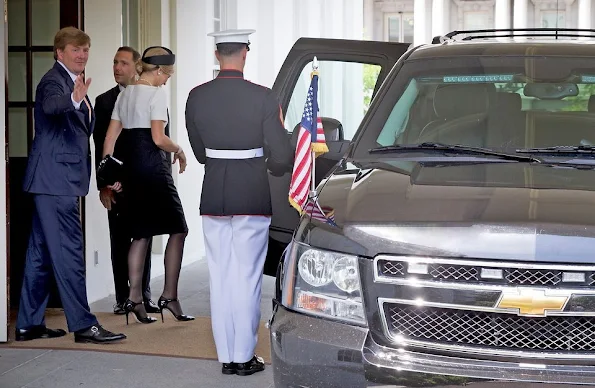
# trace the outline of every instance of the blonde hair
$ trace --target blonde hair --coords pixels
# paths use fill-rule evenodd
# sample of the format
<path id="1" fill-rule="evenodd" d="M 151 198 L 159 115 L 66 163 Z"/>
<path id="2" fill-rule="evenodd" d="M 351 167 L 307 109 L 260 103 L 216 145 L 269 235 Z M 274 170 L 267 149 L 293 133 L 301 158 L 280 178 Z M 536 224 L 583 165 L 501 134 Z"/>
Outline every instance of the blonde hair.
<path id="1" fill-rule="evenodd" d="M 139 65 L 140 67 L 139 72 L 149 72 L 154 70 L 158 68 L 162 70 L 166 74 L 170 76 L 174 74 L 174 65 L 159 65 L 149 64 L 145 62 L 141 59 Z M 160 47 L 155 47 L 155 48 L 148 49 L 144 55 L 144 58 L 148 58 L 154 56 L 165 55 L 169 55 L 170 53 L 164 49 Z"/>

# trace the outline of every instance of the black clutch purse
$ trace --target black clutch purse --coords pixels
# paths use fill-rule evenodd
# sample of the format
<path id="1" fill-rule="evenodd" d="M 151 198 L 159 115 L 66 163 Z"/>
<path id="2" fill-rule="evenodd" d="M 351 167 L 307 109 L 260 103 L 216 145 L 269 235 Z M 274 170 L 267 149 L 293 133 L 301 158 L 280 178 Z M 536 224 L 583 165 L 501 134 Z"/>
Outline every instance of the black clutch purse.
<path id="1" fill-rule="evenodd" d="M 103 188 L 107 186 L 112 185 L 116 182 L 121 181 L 122 177 L 122 168 L 123 162 L 117 159 L 110 155 L 107 155 L 100 163 L 97 170 L 97 178 L 98 188 Z"/>

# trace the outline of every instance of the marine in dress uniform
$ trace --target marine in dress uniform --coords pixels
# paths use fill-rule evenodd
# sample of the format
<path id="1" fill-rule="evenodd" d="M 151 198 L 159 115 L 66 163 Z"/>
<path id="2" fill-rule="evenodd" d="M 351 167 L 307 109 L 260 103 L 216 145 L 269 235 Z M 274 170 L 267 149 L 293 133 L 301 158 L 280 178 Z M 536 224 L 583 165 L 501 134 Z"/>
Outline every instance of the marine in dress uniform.
<path id="1" fill-rule="evenodd" d="M 220 72 L 215 79 L 193 89 L 189 95 L 186 107 L 186 124 L 192 148 L 197 159 L 205 168 L 200 207 L 210 278 L 212 326 L 219 361 L 223 363 L 222 374 L 249 375 L 264 369 L 263 360 L 254 354 L 260 318 L 261 288 L 264 262 L 267 252 L 269 227 L 272 210 L 267 169 L 276 175 L 292 171 L 293 152 L 283 124 L 279 102 L 271 89 L 246 81 L 242 75 L 249 45 L 249 36 L 255 30 L 228 30 L 209 34 L 214 37 L 217 48 L 216 55 L 220 63 Z"/>

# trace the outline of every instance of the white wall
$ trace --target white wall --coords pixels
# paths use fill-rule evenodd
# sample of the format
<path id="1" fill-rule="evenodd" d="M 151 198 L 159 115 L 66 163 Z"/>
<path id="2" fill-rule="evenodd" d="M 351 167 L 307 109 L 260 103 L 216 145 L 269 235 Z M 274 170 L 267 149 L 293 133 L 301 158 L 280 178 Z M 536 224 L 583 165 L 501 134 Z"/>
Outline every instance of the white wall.
<path id="1" fill-rule="evenodd" d="M 187 265 L 204 257 L 204 251 L 198 207 L 203 170 L 193 157 L 184 125 L 184 105 L 191 85 L 195 85 L 205 80 L 196 70 L 192 58 L 197 55 L 196 38 L 188 30 L 196 28 L 196 14 L 207 16 L 200 2 L 190 1 L 173 1 L 166 0 L 159 2 L 149 2 L 144 18 L 140 22 L 157 31 L 145 31 L 145 45 L 159 44 L 172 48 L 177 55 L 176 73 L 165 88 L 170 97 L 171 135 L 186 151 L 190 159 L 187 171 L 181 175 L 173 173 L 185 212 L 190 231 L 186 244 L 183 264 Z M 94 103 L 96 96 L 115 86 L 112 70 L 112 61 L 117 48 L 122 45 L 122 27 L 121 0 L 105 0 L 101 2 L 93 0 L 85 0 L 85 30 L 92 39 L 91 55 L 87 67 L 87 73 L 93 80 L 88 94 Z M 106 211 L 99 201 L 93 172 L 86 208 L 87 294 L 90 303 L 114 293 L 114 286 L 110 254 L 109 231 Z M 164 272 L 163 254 L 153 254 L 151 277 L 161 276 Z M 180 32 L 180 44 L 185 47 L 180 53 L 174 40 L 177 35 L 176 27 Z M 156 236 L 155 247 L 165 246 L 166 240 L 161 236 Z M 183 25 L 176 26 L 177 8 L 184 17 Z M 158 296 L 161 290 L 153 289 L 153 296 Z M 213 74 L 210 67 L 203 75 Z M 141 53 L 147 47 L 135 47 Z M 155 18 L 162 20 L 160 25 L 154 22 Z M 97 251 L 98 264 L 93 263 Z M 179 94 L 175 85 L 182 85 Z M 179 99 L 181 106 L 175 105 Z M 197 56 L 204 59 L 205 55 Z M 195 14 L 189 6 L 194 8 Z M 174 172 L 178 171 L 175 165 Z"/>
<path id="2" fill-rule="evenodd" d="M 188 165 L 186 171 L 176 177 L 178 190 L 184 210 L 189 231 L 186 241 L 183 266 L 205 257 L 204 244 L 199 207 L 202 181 L 204 174 L 204 167 L 198 163 L 192 152 L 185 127 L 185 108 L 190 89 L 213 78 L 213 48 L 207 44 L 206 34 L 211 32 L 213 24 L 213 13 L 212 2 L 208 1 L 199 2 L 192 0 L 179 0 L 171 2 L 170 13 L 170 32 L 171 48 L 176 55 L 176 73 L 171 79 L 171 113 L 172 127 L 175 134 L 174 140 L 184 149 L 188 159 Z M 178 169 L 176 164 L 174 171 Z"/>
<path id="3" fill-rule="evenodd" d="M 115 86 L 112 68 L 113 58 L 118 48 L 122 43 L 121 11 L 122 7 L 121 0 L 86 0 L 84 5 L 85 9 L 85 30 L 91 38 L 91 47 L 89 60 L 86 69 L 86 76 L 93 79 L 88 94 L 94 105 L 96 96 Z M 86 198 L 86 235 L 86 253 L 87 263 L 86 270 L 88 299 L 90 303 L 114 293 L 114 287 L 110 254 L 109 232 L 107 218 L 107 212 L 100 202 L 93 169 L 89 194 Z M 95 255 L 97 256 L 99 262 L 95 265 Z"/>
<path id="4" fill-rule="evenodd" d="M 261 85 L 271 87 L 288 53 L 295 42 L 301 37 L 359 39 L 364 37 L 363 15 L 364 9 L 364 0 L 286 0 L 282 1 L 274 0 L 237 0 L 237 11 L 229 14 L 233 20 L 228 20 L 228 24 L 234 25 L 241 29 L 253 29 L 257 30 L 250 38 L 251 44 L 245 71 L 245 78 Z M 212 37 L 207 39 L 208 45 L 213 45 Z"/>

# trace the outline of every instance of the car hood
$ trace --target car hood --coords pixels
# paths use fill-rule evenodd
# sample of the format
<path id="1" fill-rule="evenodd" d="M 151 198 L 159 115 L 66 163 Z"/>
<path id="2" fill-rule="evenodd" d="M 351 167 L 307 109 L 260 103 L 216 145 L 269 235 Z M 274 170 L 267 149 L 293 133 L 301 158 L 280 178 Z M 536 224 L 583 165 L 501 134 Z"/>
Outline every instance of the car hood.
<path id="1" fill-rule="evenodd" d="M 383 253 L 532 261 L 595 263 L 595 171 L 521 163 L 487 163 L 447 165 L 389 161 L 367 165 L 365 169 L 346 170 L 331 176 L 320 191 L 319 204 L 333 216 L 334 223 L 316 223 L 320 230 L 310 235 L 314 244 L 331 249 L 351 252 L 370 257 Z"/>

